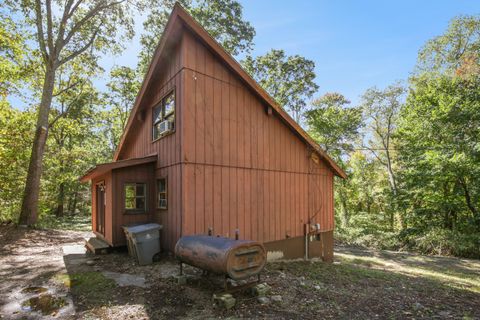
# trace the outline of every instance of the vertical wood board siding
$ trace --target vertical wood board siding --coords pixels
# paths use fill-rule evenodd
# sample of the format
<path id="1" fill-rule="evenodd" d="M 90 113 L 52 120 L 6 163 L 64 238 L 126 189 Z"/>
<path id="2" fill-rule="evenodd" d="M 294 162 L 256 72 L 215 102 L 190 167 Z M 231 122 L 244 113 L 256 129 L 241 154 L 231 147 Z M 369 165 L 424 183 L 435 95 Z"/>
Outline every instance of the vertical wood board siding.
<path id="1" fill-rule="evenodd" d="M 181 41 L 177 46 L 169 50 L 169 54 L 163 57 L 162 64 L 158 69 L 147 89 L 139 111 L 142 116 L 134 122 L 125 140 L 125 145 L 119 156 L 119 160 L 141 157 L 157 153 L 158 157 L 156 165 L 151 172 L 151 185 L 150 192 L 152 197 L 151 209 L 149 219 L 162 225 L 161 238 L 161 244 L 164 249 L 172 251 L 181 233 L 182 227 L 182 171 L 182 139 L 184 139 L 182 131 L 182 121 L 185 117 L 182 110 L 183 100 L 183 87 L 184 77 L 182 69 L 182 45 Z M 175 89 L 175 131 L 171 134 L 154 141 L 152 137 L 153 110 L 165 95 L 171 92 Z M 167 178 L 167 210 L 157 209 L 156 188 L 156 180 L 160 178 Z M 140 218 L 131 217 L 125 220 L 137 222 Z M 122 215 L 118 208 L 116 216 Z"/>
<path id="2" fill-rule="evenodd" d="M 149 85 L 142 102 L 141 117 L 134 122 L 118 159 L 135 158 L 157 153 L 158 157 L 152 182 L 161 177 L 168 177 L 168 210 L 153 210 L 151 219 L 163 225 L 162 242 L 166 249 L 172 250 L 177 239 L 183 234 L 207 233 L 210 227 L 215 234 L 231 237 L 235 236 L 235 230 L 239 229 L 241 238 L 253 239 L 265 242 L 303 235 L 303 225 L 310 220 L 319 224 L 324 231 L 333 229 L 333 174 L 321 161 L 318 165 L 312 161 L 310 148 L 276 115 L 268 115 L 264 103 L 228 69 L 225 64 L 189 32 L 185 31 L 179 44 L 171 53 Z M 157 103 L 173 89 L 176 93 L 176 129 L 173 134 L 152 142 L 152 112 Z"/>
<path id="3" fill-rule="evenodd" d="M 185 77 L 184 87 L 185 101 L 182 133 L 185 138 L 183 142 L 184 164 L 184 234 L 206 234 L 211 227 L 216 235 L 233 237 L 236 229 L 240 229 L 240 237 L 267 242 L 303 235 L 303 224 L 312 219 L 312 223 L 319 223 L 323 231 L 333 230 L 333 196 L 332 189 L 333 175 L 323 162 L 316 164 L 310 159 L 311 151 L 276 115 L 267 115 L 263 104 L 220 60 L 192 35 L 187 32 L 184 37 Z"/>

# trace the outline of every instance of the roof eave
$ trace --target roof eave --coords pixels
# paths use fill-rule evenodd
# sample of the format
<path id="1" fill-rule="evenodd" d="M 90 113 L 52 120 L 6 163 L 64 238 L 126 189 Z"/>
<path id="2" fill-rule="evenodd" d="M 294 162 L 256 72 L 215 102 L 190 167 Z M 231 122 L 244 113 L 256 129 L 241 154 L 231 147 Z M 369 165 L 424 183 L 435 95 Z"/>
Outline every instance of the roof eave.
<path id="1" fill-rule="evenodd" d="M 131 166 L 140 165 L 156 162 L 159 156 L 155 155 L 150 155 L 145 157 L 135 158 L 130 159 L 98 164 L 94 167 L 89 169 L 83 176 L 78 179 L 81 183 L 87 182 L 112 170 Z"/>
<path id="2" fill-rule="evenodd" d="M 179 16 L 177 12 L 179 10 L 180 4 L 176 3 L 167 23 L 165 29 L 157 46 L 149 66 L 148 70 L 143 79 L 142 84 L 134 102 L 134 106 L 131 111 L 126 125 L 114 154 L 113 160 L 117 161 L 123 146 L 126 138 L 126 134 L 129 130 L 132 125 L 135 115 L 148 86 L 149 83 L 153 75 L 153 73 L 160 57 L 166 42 L 173 30 L 178 17 Z"/>

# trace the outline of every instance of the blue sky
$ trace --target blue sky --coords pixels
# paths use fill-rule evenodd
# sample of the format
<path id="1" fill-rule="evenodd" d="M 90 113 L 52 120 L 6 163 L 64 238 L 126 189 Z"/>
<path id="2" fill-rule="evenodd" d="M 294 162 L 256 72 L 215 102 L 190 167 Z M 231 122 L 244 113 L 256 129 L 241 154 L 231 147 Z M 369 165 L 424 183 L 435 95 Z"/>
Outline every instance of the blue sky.
<path id="1" fill-rule="evenodd" d="M 316 82 L 320 87 L 318 95 L 328 92 L 335 91 L 342 93 L 355 104 L 359 102 L 361 94 L 368 88 L 373 86 L 384 87 L 398 80 L 407 79 L 415 64 L 418 51 L 427 40 L 444 32 L 450 19 L 459 14 L 480 14 L 480 0 L 399 0 L 395 1 L 365 0 L 361 1 L 331 0 L 314 1 L 298 0 L 292 1 L 270 0 L 240 0 L 244 9 L 244 16 L 256 28 L 255 46 L 252 55 L 263 55 L 272 48 L 283 49 L 289 54 L 299 54 L 315 61 L 317 77 Z M 114 63 L 134 66 L 137 60 L 133 58 L 138 51 L 137 38 L 123 55 L 109 60 L 108 64 Z M 141 31 L 141 23 L 137 30 Z"/>
<path id="2" fill-rule="evenodd" d="M 480 14 L 480 0 L 417 0 L 377 1 L 371 0 L 287 1 L 244 0 L 243 4 L 246 18 L 255 26 L 257 32 L 255 54 L 263 54 L 271 48 L 283 48 L 290 54 L 300 54 L 316 62 L 317 83 L 320 87 L 319 94 L 332 91 L 337 91 L 343 94 L 354 103 L 359 102 L 359 96 L 368 88 L 374 86 L 384 87 L 396 80 L 407 79 L 415 64 L 418 51 L 427 40 L 444 32 L 450 19 L 459 14 Z"/>
<path id="3" fill-rule="evenodd" d="M 407 79 L 415 64 L 417 52 L 427 40 L 444 32 L 451 18 L 461 14 L 480 14 L 480 0 L 399 0 L 395 1 L 383 0 L 325 0 L 317 1 L 297 0 L 293 1 L 277 0 L 239 0 L 243 6 L 245 19 L 251 22 L 256 30 L 255 45 L 252 55 L 263 55 L 272 48 L 283 49 L 289 54 L 299 54 L 316 62 L 316 81 L 320 88 L 316 96 L 333 91 L 342 93 L 355 104 L 359 103 L 361 94 L 368 88 L 373 86 L 384 87 L 398 80 Z M 109 68 L 115 64 L 135 67 L 139 49 L 139 35 L 142 31 L 142 18 L 138 17 L 137 34 L 122 55 L 116 57 L 108 56 L 103 59 L 102 64 L 107 71 L 103 78 L 95 82 L 103 89 Z"/>

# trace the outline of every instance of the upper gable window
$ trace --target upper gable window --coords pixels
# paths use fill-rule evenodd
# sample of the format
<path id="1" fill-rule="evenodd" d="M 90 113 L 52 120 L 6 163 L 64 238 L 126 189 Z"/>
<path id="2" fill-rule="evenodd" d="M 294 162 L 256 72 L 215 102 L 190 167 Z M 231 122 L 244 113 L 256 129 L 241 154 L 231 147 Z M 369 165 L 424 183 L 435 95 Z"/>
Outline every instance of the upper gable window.
<path id="1" fill-rule="evenodd" d="M 175 117 L 175 93 L 176 92 L 172 91 L 168 94 L 167 94 L 153 110 L 153 140 L 158 139 L 165 135 L 174 131 Z"/>

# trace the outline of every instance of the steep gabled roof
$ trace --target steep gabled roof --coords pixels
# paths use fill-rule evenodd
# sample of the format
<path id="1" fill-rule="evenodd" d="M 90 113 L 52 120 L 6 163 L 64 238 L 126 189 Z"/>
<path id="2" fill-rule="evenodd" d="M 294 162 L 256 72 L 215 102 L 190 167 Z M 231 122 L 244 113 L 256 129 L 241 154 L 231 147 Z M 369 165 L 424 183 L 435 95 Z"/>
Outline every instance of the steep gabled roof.
<path id="1" fill-rule="evenodd" d="M 280 107 L 276 102 L 241 66 L 214 38 L 210 36 L 206 30 L 180 5 L 176 3 L 167 23 L 165 30 L 157 47 L 144 79 L 133 108 L 131 112 L 125 129 L 114 156 L 114 161 L 117 160 L 124 144 L 127 134 L 131 127 L 149 83 L 159 62 L 163 51 L 170 37 L 176 33 L 176 29 L 180 25 L 189 29 L 195 35 L 223 61 L 257 96 L 273 109 L 283 122 L 318 154 L 334 172 L 339 177 L 346 178 L 346 174 L 297 123 L 291 118 L 289 114 Z"/>

